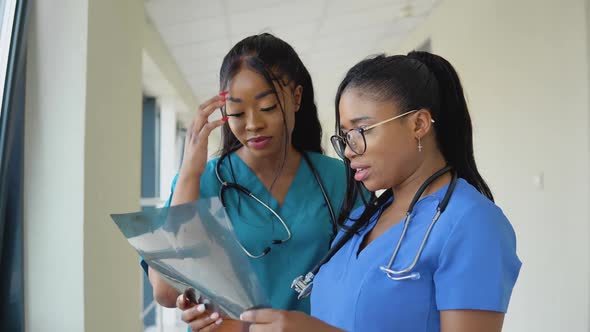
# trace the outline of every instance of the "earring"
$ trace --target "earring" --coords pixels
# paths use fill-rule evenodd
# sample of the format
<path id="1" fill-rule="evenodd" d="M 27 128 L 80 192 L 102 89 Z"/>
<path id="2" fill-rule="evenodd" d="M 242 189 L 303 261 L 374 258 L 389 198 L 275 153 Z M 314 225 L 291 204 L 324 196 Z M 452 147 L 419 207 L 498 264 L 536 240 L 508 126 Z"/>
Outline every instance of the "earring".
<path id="1" fill-rule="evenodd" d="M 422 152 L 423 147 L 421 143 L 421 139 L 422 138 L 418 137 L 418 151 L 421 152 Z"/>

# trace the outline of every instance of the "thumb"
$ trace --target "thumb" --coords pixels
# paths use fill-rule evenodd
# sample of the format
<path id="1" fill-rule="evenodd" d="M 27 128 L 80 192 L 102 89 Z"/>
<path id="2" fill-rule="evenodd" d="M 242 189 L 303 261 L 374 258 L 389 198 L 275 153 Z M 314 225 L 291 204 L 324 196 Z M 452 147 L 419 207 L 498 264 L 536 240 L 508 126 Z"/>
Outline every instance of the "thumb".
<path id="1" fill-rule="evenodd" d="M 185 310 L 190 308 L 198 304 L 196 298 L 196 296 L 193 288 L 187 288 L 184 292 L 177 297 L 176 304 L 177 308 L 181 310 Z"/>

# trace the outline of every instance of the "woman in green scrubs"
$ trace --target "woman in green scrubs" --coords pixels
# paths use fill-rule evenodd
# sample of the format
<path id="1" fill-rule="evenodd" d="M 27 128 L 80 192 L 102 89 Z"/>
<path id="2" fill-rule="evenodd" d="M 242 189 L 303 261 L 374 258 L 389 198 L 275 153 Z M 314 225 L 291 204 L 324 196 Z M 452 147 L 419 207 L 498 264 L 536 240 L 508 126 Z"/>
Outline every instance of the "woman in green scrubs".
<path id="1" fill-rule="evenodd" d="M 172 206 L 204 198 L 220 196 L 221 182 L 237 183 L 253 193 L 267 207 L 234 188 L 225 189 L 222 199 L 244 251 L 250 256 L 254 270 L 269 296 L 271 307 L 309 312 L 309 300 L 299 301 L 289 286 L 292 280 L 309 270 L 328 250 L 335 231 L 337 209 L 341 207 L 346 189 L 344 165 L 341 161 L 323 155 L 321 145 L 322 132 L 315 103 L 311 77 L 297 54 L 289 44 L 269 34 L 262 34 L 246 38 L 235 45 L 224 58 L 220 73 L 221 93 L 201 105 L 187 134 L 182 166 L 173 183 L 171 197 L 168 204 Z M 149 267 L 149 274 L 157 302 L 166 307 L 178 306 L 183 311 L 182 318 L 193 331 L 225 330 L 238 332 L 242 327 L 240 322 L 227 319 L 209 311 L 204 306 L 188 303 L 153 270 Z M 218 127 L 222 127 L 223 145 L 219 158 L 207 161 L 207 146 L 209 134 Z M 209 116 L 221 108 L 224 117 L 217 121 L 208 121 Z"/>

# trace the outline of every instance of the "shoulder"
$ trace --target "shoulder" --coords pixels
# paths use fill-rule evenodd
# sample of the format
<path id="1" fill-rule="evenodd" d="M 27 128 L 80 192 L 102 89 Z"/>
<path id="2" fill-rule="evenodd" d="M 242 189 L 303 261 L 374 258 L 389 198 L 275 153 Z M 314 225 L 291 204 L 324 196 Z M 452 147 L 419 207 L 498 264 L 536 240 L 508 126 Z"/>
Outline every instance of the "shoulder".
<path id="1" fill-rule="evenodd" d="M 219 157 L 217 157 L 209 159 L 206 165 L 205 173 L 203 174 L 215 174 L 215 169 L 220 159 Z"/>
<path id="2" fill-rule="evenodd" d="M 462 179 L 459 179 L 452 199 L 450 199 L 455 201 L 448 205 L 463 215 L 463 217 L 481 217 L 485 216 L 502 219 L 507 221 L 507 219 L 500 207 L 482 194 L 474 187 L 466 181 Z"/>
<path id="3" fill-rule="evenodd" d="M 315 152 L 305 151 L 306 154 L 318 169 L 337 169 L 344 170 L 344 163 L 339 159 L 327 156 L 323 154 Z"/>
<path id="4" fill-rule="evenodd" d="M 328 194 L 332 200 L 332 204 L 339 207 L 342 203 L 346 190 L 346 175 L 344 163 L 339 159 L 330 157 L 314 152 L 306 152 L 306 154 L 309 158 L 312 165 L 315 169 L 322 184 L 326 189 Z"/>
<path id="5" fill-rule="evenodd" d="M 345 166 L 343 162 L 339 159 L 333 158 L 319 153 L 313 152 L 305 152 L 311 162 L 313 166 L 320 175 L 324 181 L 335 183 L 340 183 L 344 184 L 346 179 Z"/>
<path id="6" fill-rule="evenodd" d="M 437 224 L 438 230 L 445 230 L 434 234 L 441 234 L 442 245 L 438 257 L 438 265 L 434 274 L 438 310 L 473 309 L 506 312 L 512 291 L 519 274 L 522 263 L 516 253 L 516 236 L 509 221 L 500 208 L 462 179 L 458 184 L 447 210 L 441 216 L 441 224 Z"/>
<path id="7" fill-rule="evenodd" d="M 200 186 L 200 194 L 201 198 L 208 198 L 213 197 L 217 195 L 219 191 L 220 184 L 216 174 L 216 168 L 219 158 L 213 158 L 207 162 L 205 170 L 201 177 Z M 177 175 L 173 182 L 173 186 L 172 190 L 174 191 L 174 189 L 178 175 Z"/>
<path id="8" fill-rule="evenodd" d="M 211 159 L 207 162 L 205 170 L 201 178 L 201 196 L 208 197 L 217 195 L 219 185 L 220 185 L 217 175 L 216 169 L 219 162 L 219 158 L 217 157 Z"/>
<path id="9" fill-rule="evenodd" d="M 459 237 L 468 236 L 482 239 L 506 241 L 515 245 L 515 233 L 510 222 L 500 207 L 479 192 L 472 186 L 464 180 L 460 179 L 451 199 L 447 210 L 452 212 L 450 213 L 451 219 L 449 237 Z"/>
<path id="10" fill-rule="evenodd" d="M 215 169 L 219 158 L 213 158 L 207 162 L 205 170 L 202 176 L 201 177 L 201 186 L 204 184 L 208 184 L 212 182 L 213 180 L 217 181 L 216 177 L 216 173 Z M 174 177 L 173 181 L 172 182 L 172 192 L 175 189 L 179 175 L 179 173 L 177 173 Z"/>

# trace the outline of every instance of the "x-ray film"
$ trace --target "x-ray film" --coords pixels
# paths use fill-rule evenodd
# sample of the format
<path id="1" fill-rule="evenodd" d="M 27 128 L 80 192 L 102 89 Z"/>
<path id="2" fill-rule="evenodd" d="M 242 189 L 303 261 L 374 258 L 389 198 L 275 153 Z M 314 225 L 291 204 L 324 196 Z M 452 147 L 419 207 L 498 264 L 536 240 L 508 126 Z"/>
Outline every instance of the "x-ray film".
<path id="1" fill-rule="evenodd" d="M 129 242 L 150 267 L 157 271 L 177 290 L 181 293 L 190 287 L 196 289 L 196 296 L 210 308 L 235 319 L 245 310 L 258 307 L 267 307 L 269 303 L 268 298 L 253 271 L 248 258 L 239 245 L 230 220 L 218 198 L 211 198 L 167 208 L 147 208 L 141 212 L 110 215 Z"/>

